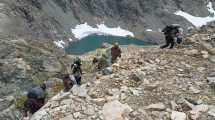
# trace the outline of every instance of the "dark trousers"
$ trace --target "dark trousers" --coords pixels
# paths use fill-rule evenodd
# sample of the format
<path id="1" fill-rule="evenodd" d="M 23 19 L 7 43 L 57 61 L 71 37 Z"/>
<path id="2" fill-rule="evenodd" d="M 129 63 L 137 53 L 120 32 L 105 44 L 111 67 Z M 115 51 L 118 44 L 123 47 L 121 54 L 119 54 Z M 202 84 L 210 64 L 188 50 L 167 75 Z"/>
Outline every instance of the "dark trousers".
<path id="1" fill-rule="evenodd" d="M 81 76 L 75 76 L 76 81 L 78 85 L 81 85 Z"/>
<path id="2" fill-rule="evenodd" d="M 44 104 L 45 103 L 45 99 L 33 99 L 29 98 L 25 101 L 24 106 L 24 111 L 25 113 L 30 112 L 32 114 L 33 114 L 39 110 Z"/>
<path id="3" fill-rule="evenodd" d="M 175 44 L 174 39 L 172 36 L 167 36 L 165 37 L 166 41 L 166 44 L 160 47 L 162 49 L 168 47 L 170 44 L 170 47 L 168 48 L 172 49 L 173 48 Z"/>

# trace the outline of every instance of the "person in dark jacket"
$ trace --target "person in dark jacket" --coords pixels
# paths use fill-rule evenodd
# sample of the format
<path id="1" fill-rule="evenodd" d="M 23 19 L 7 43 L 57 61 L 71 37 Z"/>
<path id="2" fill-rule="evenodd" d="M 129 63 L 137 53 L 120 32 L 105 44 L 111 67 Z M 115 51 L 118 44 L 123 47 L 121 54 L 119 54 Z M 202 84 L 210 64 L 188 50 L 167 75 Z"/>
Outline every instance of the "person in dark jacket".
<path id="1" fill-rule="evenodd" d="M 118 57 L 121 57 L 121 49 L 119 45 L 120 44 L 116 42 L 111 49 L 111 63 L 115 63 Z"/>
<path id="2" fill-rule="evenodd" d="M 30 112 L 30 114 L 33 114 L 39 110 L 45 103 L 46 95 L 45 91 L 46 89 L 46 84 L 43 84 L 39 86 L 35 86 L 30 89 L 27 94 L 27 98 L 25 102 L 24 103 L 24 117 L 28 117 Z"/>
<path id="3" fill-rule="evenodd" d="M 81 59 L 77 57 L 72 65 L 71 64 L 72 73 L 74 76 L 78 85 L 81 85 L 81 80 L 82 76 L 81 78 L 82 74 L 82 70 L 81 66 L 82 64 L 81 63 Z"/>
<path id="4" fill-rule="evenodd" d="M 162 49 L 168 47 L 171 49 L 174 47 L 175 43 L 175 38 L 176 40 L 178 33 L 179 35 L 179 30 L 177 30 L 181 27 L 178 25 L 176 25 L 172 24 L 174 25 L 169 25 L 165 27 L 162 31 L 163 32 L 165 36 L 166 44 L 160 47 Z"/>

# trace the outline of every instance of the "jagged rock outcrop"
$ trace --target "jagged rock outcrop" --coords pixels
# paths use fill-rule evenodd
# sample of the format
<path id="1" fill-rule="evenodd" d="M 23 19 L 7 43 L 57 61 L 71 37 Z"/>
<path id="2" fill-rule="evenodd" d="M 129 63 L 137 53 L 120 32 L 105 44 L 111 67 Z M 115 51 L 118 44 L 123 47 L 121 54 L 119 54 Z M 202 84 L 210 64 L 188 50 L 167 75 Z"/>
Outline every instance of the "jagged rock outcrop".
<path id="1" fill-rule="evenodd" d="M 0 42 L 0 100 L 0 120 L 14 120 L 20 118 L 19 110 L 16 110 L 18 105 L 22 104 L 16 102 L 23 102 L 18 100 L 25 97 L 25 93 L 32 85 L 41 83 L 42 81 L 49 83 L 48 89 L 52 84 L 51 82 L 54 82 L 54 78 L 61 78 L 62 74 L 66 73 L 70 58 L 66 56 L 63 51 L 59 51 L 57 47 L 51 42 L 47 42 L 31 41 L 23 39 L 13 38 L 6 36 L 1 35 Z M 48 92 L 50 96 L 57 94 L 55 93 L 52 94 L 53 90 Z M 59 84 L 63 80 L 58 81 Z"/>

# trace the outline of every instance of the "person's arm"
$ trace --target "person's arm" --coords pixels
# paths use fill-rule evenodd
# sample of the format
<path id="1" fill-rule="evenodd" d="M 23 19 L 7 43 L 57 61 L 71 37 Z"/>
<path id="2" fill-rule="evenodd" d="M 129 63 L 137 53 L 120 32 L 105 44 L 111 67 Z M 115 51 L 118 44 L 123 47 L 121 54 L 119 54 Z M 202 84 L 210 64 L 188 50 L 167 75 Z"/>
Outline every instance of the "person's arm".
<path id="1" fill-rule="evenodd" d="M 119 55 L 120 59 L 121 57 L 122 52 L 120 48 L 119 50 L 120 54 Z"/>
<path id="2" fill-rule="evenodd" d="M 71 67 L 72 70 L 74 68 L 74 64 L 72 64 Z"/>
<path id="3" fill-rule="evenodd" d="M 79 70 L 80 68 L 80 73 L 83 74 L 83 72 L 81 66 L 80 66 Z"/>

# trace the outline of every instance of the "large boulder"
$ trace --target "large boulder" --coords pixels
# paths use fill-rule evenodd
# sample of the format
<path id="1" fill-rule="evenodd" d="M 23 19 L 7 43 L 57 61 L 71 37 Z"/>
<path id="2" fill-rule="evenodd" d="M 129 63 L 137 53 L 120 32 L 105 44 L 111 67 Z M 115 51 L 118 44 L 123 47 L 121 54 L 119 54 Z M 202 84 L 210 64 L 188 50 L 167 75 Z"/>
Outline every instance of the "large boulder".
<path id="1" fill-rule="evenodd" d="M 111 102 L 106 103 L 103 107 L 102 113 L 104 117 L 104 120 L 124 120 L 126 119 L 124 115 L 129 114 L 132 110 L 127 104 L 123 104 L 116 100 Z"/>
<path id="2" fill-rule="evenodd" d="M 185 113 L 176 111 L 172 111 L 171 118 L 171 120 L 186 120 L 187 117 Z"/>

